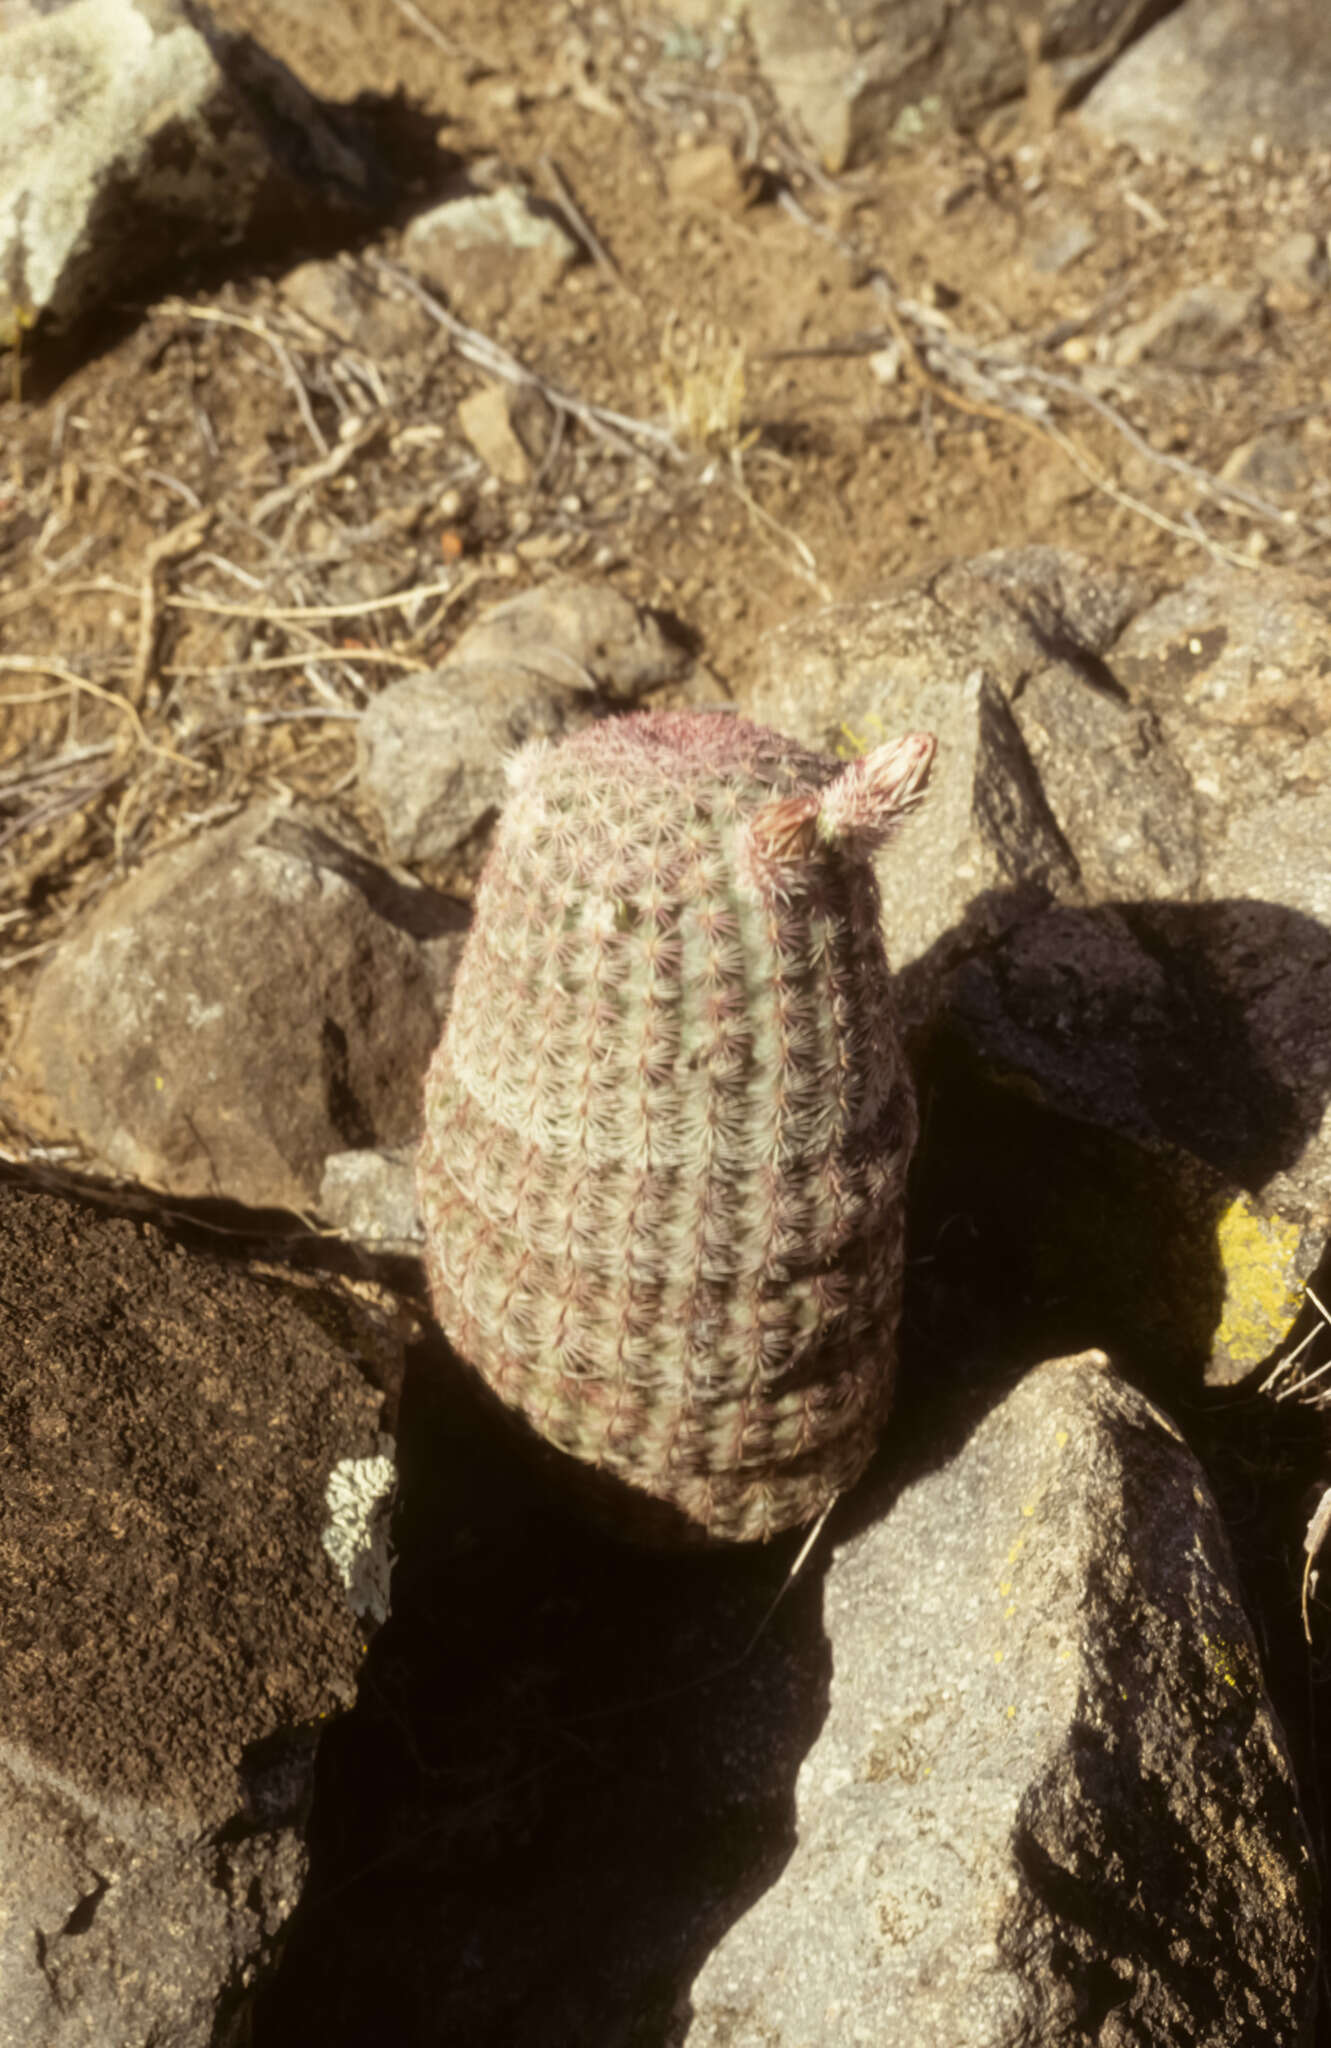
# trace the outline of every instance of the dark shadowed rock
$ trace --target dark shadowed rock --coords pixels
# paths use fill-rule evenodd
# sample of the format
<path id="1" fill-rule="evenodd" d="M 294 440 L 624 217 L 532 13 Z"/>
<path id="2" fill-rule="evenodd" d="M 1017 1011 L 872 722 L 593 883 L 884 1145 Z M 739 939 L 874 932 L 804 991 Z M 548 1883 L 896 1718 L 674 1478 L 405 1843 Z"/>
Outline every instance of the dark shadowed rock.
<path id="1" fill-rule="evenodd" d="M 1324 148 L 1331 140 L 1331 57 L 1324 0 L 1265 0 L 1258 9 L 1245 0 L 1187 0 L 1119 58 L 1086 99 L 1081 117 L 1105 139 L 1208 163 L 1232 151 L 1247 151 L 1258 136 L 1287 149 Z"/>
<path id="2" fill-rule="evenodd" d="M 247 37 L 222 34 L 203 7 L 187 7 L 178 0 L 73 0 L 5 33 L 0 60 L 0 342 L 32 311 L 66 322 L 160 268 L 255 234 L 268 237 L 299 219 L 304 233 L 318 216 L 368 219 L 380 175 L 290 72 Z"/>
<path id="3" fill-rule="evenodd" d="M 824 1618 L 833 1660 L 829 1710 L 796 1783 L 798 1845 L 779 1877 L 723 1940 L 693 1985 L 690 2048 L 784 2048 L 836 2039 L 904 2048 L 1085 2048 L 1085 2044 L 1307 2042 L 1316 1991 L 1316 1877 L 1283 1738 L 1270 1708 L 1219 1519 L 1198 1466 L 1171 1423 L 1092 1354 L 1039 1367 L 977 1423 L 944 1461 L 907 1479 L 880 1517 L 839 1551 L 824 1581 Z"/>
<path id="4" fill-rule="evenodd" d="M 572 1513 L 551 1467 L 524 1454 L 511 1424 L 438 1342 L 412 1351 L 398 1429 L 401 1482 L 392 1618 L 371 1642 L 358 1705 L 325 1743 L 311 1828 L 312 1872 L 278 1972 L 258 2011 L 254 2048 L 339 2048 L 456 2042 L 470 2048 L 655 2048 L 678 2039 L 686 1989 L 719 1934 L 779 1869 L 792 1845 L 791 1785 L 823 1711 L 826 1666 L 815 1571 L 797 1580 L 774 1609 L 799 1539 L 671 1557 L 622 1543 Z"/>
<path id="5" fill-rule="evenodd" d="M 261 1279 L 171 1243 L 148 1224 L 110 1218 L 76 1202 L 0 1187 L 0 1401 L 3 1405 L 3 1538 L 0 1542 L 0 1964 L 2 2048 L 210 2047 L 234 2039 L 257 1974 L 272 1961 L 305 1875 L 304 1827 L 320 1725 L 352 1701 L 366 1633 L 363 1593 L 367 1475 L 384 1480 L 381 1398 L 365 1368 L 387 1379 L 402 1342 L 369 1309 L 332 1284 Z"/>
<path id="6" fill-rule="evenodd" d="M 158 857 L 102 899 L 80 931 L 60 948 L 39 979 L 16 1054 L 19 1071 L 51 1125 L 71 1134 L 117 1173 L 184 1194 L 223 1194 L 256 1205 L 313 1206 L 328 1154 L 415 1138 L 425 1065 L 437 1039 L 466 923 L 464 906 L 396 876 L 279 806 L 263 805 Z"/>
<path id="7" fill-rule="evenodd" d="M 1056 909 L 1021 923 L 956 970 L 947 985 L 941 1020 L 943 1037 L 1026 1105 L 1025 1130 L 1002 1140 L 1007 1188 L 980 1157 L 1004 1118 L 975 1124 L 976 1138 L 948 1146 L 953 1196 L 975 1215 L 1018 1207 L 1027 1220 L 1042 1292 L 1080 1304 L 1093 1332 L 1111 1331 L 1140 1368 L 1223 1384 L 1243 1379 L 1287 1338 L 1331 1232 L 1331 1184 L 1326 1133 L 1331 1057 L 1325 1006 L 1331 999 L 1331 930 L 1270 903 L 1104 906 L 1086 910 Z"/>

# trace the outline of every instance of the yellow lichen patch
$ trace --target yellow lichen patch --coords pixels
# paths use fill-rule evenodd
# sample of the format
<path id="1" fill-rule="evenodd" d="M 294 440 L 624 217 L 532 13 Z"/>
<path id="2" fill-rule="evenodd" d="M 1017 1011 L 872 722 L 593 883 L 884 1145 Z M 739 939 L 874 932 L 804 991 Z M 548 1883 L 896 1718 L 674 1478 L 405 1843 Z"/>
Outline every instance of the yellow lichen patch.
<path id="1" fill-rule="evenodd" d="M 1249 1688 L 1258 1681 L 1251 1653 L 1245 1645 L 1220 1638 L 1213 1638 L 1204 1632 L 1200 1636 L 1201 1645 L 1208 1653 L 1213 1671 L 1222 1683 L 1235 1690 L 1242 1686 Z"/>
<path id="2" fill-rule="evenodd" d="M 1222 1212 L 1217 1229 L 1217 1248 L 1226 1291 L 1215 1342 L 1237 1365 L 1256 1364 L 1269 1355 L 1285 1337 L 1298 1315 L 1302 1300 L 1302 1281 L 1295 1266 L 1301 1237 L 1299 1226 L 1261 1213 L 1241 1194 Z"/>

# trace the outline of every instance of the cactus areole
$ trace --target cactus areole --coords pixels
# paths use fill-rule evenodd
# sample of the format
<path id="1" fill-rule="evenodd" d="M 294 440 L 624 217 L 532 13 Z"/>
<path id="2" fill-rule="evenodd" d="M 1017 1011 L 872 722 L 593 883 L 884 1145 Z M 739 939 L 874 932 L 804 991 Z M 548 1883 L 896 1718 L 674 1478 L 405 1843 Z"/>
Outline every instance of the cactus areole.
<path id="1" fill-rule="evenodd" d="M 723 712 L 630 715 L 519 753 L 453 996 L 450 1020 L 427 1079 L 419 1184 L 435 1310 L 456 1351 L 550 1444 L 670 1509 L 671 1531 L 725 1540 L 763 1538 L 810 1519 L 859 1476 L 873 1450 L 888 1400 L 900 1296 L 905 1175 L 917 1128 L 913 1094 L 899 1044 L 870 855 L 924 789 L 935 742 L 913 734 L 844 765 Z"/>

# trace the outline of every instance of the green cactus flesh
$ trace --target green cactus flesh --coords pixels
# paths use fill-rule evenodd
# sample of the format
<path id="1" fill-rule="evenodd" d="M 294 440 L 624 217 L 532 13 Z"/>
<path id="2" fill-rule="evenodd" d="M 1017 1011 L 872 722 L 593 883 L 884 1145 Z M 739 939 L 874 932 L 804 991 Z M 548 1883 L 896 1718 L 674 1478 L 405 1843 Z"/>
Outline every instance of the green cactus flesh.
<path id="1" fill-rule="evenodd" d="M 905 740 L 847 768 L 724 713 L 659 713 L 609 721 L 555 748 L 541 742 L 518 757 L 441 1043 L 428 1076 L 419 1183 L 434 1304 L 454 1347 L 548 1442 L 669 1505 L 702 1535 L 759 1538 L 811 1517 L 863 1470 L 885 1411 L 900 1293 L 904 1179 L 915 1132 L 915 1105 L 896 1036 L 876 885 L 867 855 L 923 785 L 932 742 Z"/>

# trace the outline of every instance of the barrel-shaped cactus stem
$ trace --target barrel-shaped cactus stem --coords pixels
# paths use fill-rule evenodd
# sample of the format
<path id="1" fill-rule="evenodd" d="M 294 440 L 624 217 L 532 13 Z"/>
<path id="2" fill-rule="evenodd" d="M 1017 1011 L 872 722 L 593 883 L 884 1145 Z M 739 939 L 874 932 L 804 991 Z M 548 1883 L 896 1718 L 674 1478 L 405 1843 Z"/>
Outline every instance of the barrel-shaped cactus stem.
<path id="1" fill-rule="evenodd" d="M 900 1292 L 905 1174 L 916 1128 L 913 1096 L 897 1039 L 870 855 L 924 790 L 934 742 L 914 734 L 845 767 L 725 713 L 662 713 L 611 720 L 555 748 L 542 741 L 519 755 L 454 993 L 452 1015 L 428 1079 L 419 1182 L 432 1286 L 440 1319 L 458 1350 L 546 1440 L 668 1511 L 683 1531 L 723 1539 L 762 1537 L 815 1516 L 863 1470 L 886 1409 Z"/>

